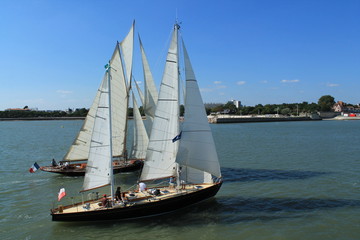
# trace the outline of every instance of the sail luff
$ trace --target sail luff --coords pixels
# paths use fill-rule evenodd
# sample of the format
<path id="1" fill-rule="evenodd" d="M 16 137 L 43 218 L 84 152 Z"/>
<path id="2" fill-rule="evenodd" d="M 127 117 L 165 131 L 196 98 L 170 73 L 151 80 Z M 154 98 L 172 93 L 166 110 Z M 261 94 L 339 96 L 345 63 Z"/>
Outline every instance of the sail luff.
<path id="1" fill-rule="evenodd" d="M 206 172 L 210 173 L 217 177 L 221 177 L 220 167 L 214 141 L 205 110 L 199 89 L 189 57 L 185 47 L 184 42 L 182 42 L 183 46 L 184 58 L 185 65 L 186 85 L 185 110 L 184 122 L 182 126 L 182 135 L 179 148 L 179 153 L 176 161 L 180 164 L 187 166 Z"/>
<path id="2" fill-rule="evenodd" d="M 179 79 L 178 70 L 178 54 L 177 27 L 175 27 L 172 36 L 172 38 L 167 56 L 165 67 L 156 108 L 155 115 L 150 137 L 149 144 L 147 150 L 146 158 L 140 179 L 145 180 L 174 176 L 175 159 L 178 148 L 178 141 L 173 142 L 172 140 L 179 134 L 179 98 L 178 83 Z"/>

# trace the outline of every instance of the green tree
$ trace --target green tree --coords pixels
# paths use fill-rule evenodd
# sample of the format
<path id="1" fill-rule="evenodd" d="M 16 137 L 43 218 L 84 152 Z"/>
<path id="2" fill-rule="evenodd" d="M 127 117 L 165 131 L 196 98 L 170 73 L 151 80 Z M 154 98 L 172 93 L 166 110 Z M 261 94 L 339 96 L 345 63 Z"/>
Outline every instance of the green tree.
<path id="1" fill-rule="evenodd" d="M 325 95 L 319 98 L 321 99 L 318 100 L 318 104 L 320 108 L 321 111 L 331 111 L 334 104 L 335 104 L 334 97 L 333 97 L 329 95 Z"/>

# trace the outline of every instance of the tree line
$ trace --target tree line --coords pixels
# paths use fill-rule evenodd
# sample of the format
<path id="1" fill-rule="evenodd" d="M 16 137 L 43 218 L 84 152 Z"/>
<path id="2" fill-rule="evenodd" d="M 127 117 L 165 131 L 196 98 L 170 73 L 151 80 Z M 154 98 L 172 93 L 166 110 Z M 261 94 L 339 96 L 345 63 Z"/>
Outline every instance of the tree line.
<path id="1" fill-rule="evenodd" d="M 209 104 L 209 108 L 205 103 L 205 108 L 208 115 L 212 113 L 224 113 L 243 115 L 248 115 L 259 114 L 263 115 L 268 114 L 297 115 L 304 113 L 313 113 L 319 111 L 332 111 L 332 108 L 335 103 L 334 97 L 329 95 L 325 95 L 319 98 L 318 103 L 310 103 L 306 102 L 298 103 L 269 104 L 264 105 L 260 104 L 253 106 L 242 106 L 238 108 L 231 102 L 224 104 Z M 74 110 L 69 108 L 67 111 L 55 110 L 57 111 L 45 111 L 29 110 L 26 105 L 23 110 L 10 110 L 0 111 L 0 118 L 25 118 L 48 117 L 85 117 L 90 109 L 82 108 L 78 108 Z M 185 111 L 184 105 L 180 105 L 180 116 L 183 116 Z M 128 108 L 128 116 L 133 117 L 133 108 Z M 139 109 L 141 114 L 145 115 L 142 105 Z"/>

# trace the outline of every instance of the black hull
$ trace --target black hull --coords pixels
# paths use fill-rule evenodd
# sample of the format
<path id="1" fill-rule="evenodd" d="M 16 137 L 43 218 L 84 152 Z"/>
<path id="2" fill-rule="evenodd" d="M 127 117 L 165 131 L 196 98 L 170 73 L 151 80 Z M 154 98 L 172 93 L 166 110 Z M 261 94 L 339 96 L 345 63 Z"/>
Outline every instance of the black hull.
<path id="1" fill-rule="evenodd" d="M 151 202 L 144 204 L 135 205 L 123 208 L 116 208 L 103 210 L 83 212 L 62 214 L 55 214 L 51 213 L 53 221 L 91 221 L 112 220 L 116 219 L 120 220 L 125 219 L 140 218 L 167 213 L 168 212 L 174 211 L 202 201 L 212 197 L 216 195 L 220 188 L 223 182 L 221 182 L 211 187 L 194 192 L 179 196 L 158 201 Z"/>
<path id="2" fill-rule="evenodd" d="M 63 168 L 48 166 L 47 166 L 39 168 L 43 171 L 47 172 L 60 174 L 68 176 L 84 176 L 86 171 L 86 168 L 74 168 L 76 167 L 70 168 Z M 143 165 L 143 161 L 139 160 L 137 160 L 130 164 L 123 166 L 114 166 L 113 171 L 114 175 L 115 174 L 123 172 L 131 172 L 136 171 L 141 169 Z"/>

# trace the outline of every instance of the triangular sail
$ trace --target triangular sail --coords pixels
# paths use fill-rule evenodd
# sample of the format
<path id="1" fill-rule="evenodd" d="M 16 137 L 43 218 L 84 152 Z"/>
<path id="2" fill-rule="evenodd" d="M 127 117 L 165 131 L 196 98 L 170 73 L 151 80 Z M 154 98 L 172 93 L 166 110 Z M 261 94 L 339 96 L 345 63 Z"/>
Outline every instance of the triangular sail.
<path id="1" fill-rule="evenodd" d="M 95 98 L 91 107 L 78 134 L 73 143 L 70 147 L 66 155 L 64 156 L 63 161 L 74 161 L 87 160 L 88 158 L 89 153 L 90 141 L 94 124 L 94 118 L 98 104 L 100 95 L 100 91 L 97 91 Z"/>
<path id="2" fill-rule="evenodd" d="M 99 92 L 98 107 L 97 107 L 95 116 L 94 121 L 94 127 L 92 132 L 92 136 L 90 146 L 89 158 L 87 163 L 86 172 L 84 180 L 83 187 L 82 191 L 85 191 L 105 186 L 111 184 L 111 173 L 112 169 L 111 164 L 112 164 L 111 153 L 110 138 L 111 134 L 110 130 L 109 111 L 109 94 L 108 77 L 108 73 L 104 76 Z"/>
<path id="3" fill-rule="evenodd" d="M 126 114 L 128 106 L 128 95 L 124 72 L 118 43 L 111 58 L 110 63 L 113 69 L 111 79 L 111 90 L 112 114 L 113 148 L 113 156 L 122 156 L 125 148 L 126 124 L 127 119 Z M 72 161 L 87 160 L 89 155 L 90 141 L 94 124 L 94 117 L 98 105 L 99 91 L 96 96 L 83 124 L 83 125 L 72 145 L 63 159 L 65 161 Z M 129 34 L 133 31 L 133 27 L 132 27 Z"/>
<path id="4" fill-rule="evenodd" d="M 149 129 L 151 129 L 153 120 L 155 115 L 155 110 L 158 99 L 158 94 L 150 68 L 142 43 L 142 42 L 139 35 L 140 48 L 141 52 L 143 69 L 145 84 L 145 93 L 143 105 L 145 114 L 147 118 L 148 124 L 147 124 Z"/>
<path id="5" fill-rule="evenodd" d="M 211 174 L 217 177 L 221 177 L 220 167 L 214 141 L 205 110 L 197 82 L 184 44 L 183 42 L 184 60 L 185 64 L 186 86 L 185 109 L 185 114 L 184 118 L 185 120 L 182 126 L 182 134 L 180 142 L 178 157 L 176 161 L 181 165 L 188 166 Z"/>
<path id="6" fill-rule="evenodd" d="M 121 48 L 121 54 L 122 52 L 124 63 L 125 61 L 126 76 L 128 88 L 130 88 L 130 84 L 132 73 L 133 52 L 134 34 L 134 30 L 135 22 L 133 22 L 133 24 L 128 34 L 120 44 L 119 44 Z"/>
<path id="7" fill-rule="evenodd" d="M 132 159 L 145 159 L 146 153 L 147 148 L 149 140 L 139 109 L 135 98 L 134 94 L 132 94 L 133 104 L 134 129 L 133 145 L 130 157 Z"/>
<path id="8" fill-rule="evenodd" d="M 159 96 L 149 142 L 146 158 L 140 179 L 143 180 L 148 180 L 162 178 L 172 176 L 174 175 L 175 160 L 178 147 L 178 141 L 172 142 L 172 139 L 179 134 L 179 111 L 178 62 L 177 30 L 176 28 L 174 30 L 167 57 L 162 82 L 160 88 Z"/>
<path id="9" fill-rule="evenodd" d="M 128 96 L 123 68 L 120 53 L 118 44 L 117 44 L 114 51 L 113 55 L 110 61 L 111 68 L 111 72 L 112 72 L 110 81 L 111 87 L 111 93 L 112 115 L 112 125 L 113 147 L 113 156 L 124 156 L 124 151 L 126 148 L 125 142 L 126 134 L 127 113 L 128 105 Z"/>

